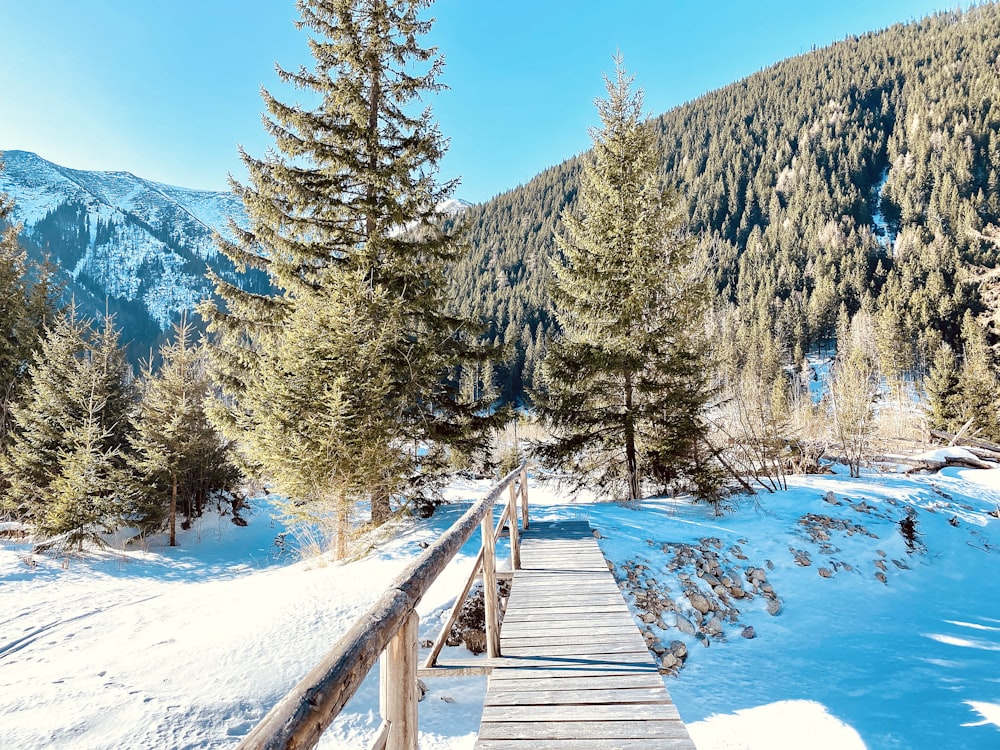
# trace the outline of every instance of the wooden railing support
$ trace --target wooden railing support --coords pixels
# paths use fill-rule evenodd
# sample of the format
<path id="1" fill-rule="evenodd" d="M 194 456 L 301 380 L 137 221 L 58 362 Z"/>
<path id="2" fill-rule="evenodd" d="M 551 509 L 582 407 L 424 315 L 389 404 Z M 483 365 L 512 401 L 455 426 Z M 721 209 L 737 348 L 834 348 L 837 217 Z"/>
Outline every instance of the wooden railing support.
<path id="1" fill-rule="evenodd" d="M 509 486 L 509 493 L 507 521 L 509 531 L 511 570 L 517 570 L 521 569 L 519 536 L 518 521 L 518 491 L 512 482 Z"/>
<path id="2" fill-rule="evenodd" d="M 528 490 L 528 481 L 527 464 L 523 463 L 521 467 L 520 478 L 520 488 L 522 511 L 522 524 L 523 530 L 529 529 L 529 513 Z"/>
<path id="3" fill-rule="evenodd" d="M 495 540 L 492 514 L 483 519 L 481 526 L 483 553 L 482 567 L 483 571 L 483 583 L 487 655 L 491 658 L 496 658 L 500 656 L 500 635 L 499 606 L 496 570 Z"/>
<path id="4" fill-rule="evenodd" d="M 389 727 L 385 750 L 417 750 L 418 738 L 417 706 L 419 698 L 417 683 L 417 659 L 419 618 L 415 612 L 411 612 L 398 632 L 390 642 L 380 660 L 380 714 Z"/>

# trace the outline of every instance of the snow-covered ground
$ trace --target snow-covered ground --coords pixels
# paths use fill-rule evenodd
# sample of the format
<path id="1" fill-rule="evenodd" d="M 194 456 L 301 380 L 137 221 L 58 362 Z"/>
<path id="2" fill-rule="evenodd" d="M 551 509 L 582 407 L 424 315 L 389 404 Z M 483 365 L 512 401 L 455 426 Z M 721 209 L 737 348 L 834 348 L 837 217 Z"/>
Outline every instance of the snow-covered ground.
<path id="1" fill-rule="evenodd" d="M 1000 506 L 1000 470 L 950 470 L 928 476 L 871 473 L 858 480 L 843 474 L 791 478 L 788 493 L 742 499 L 736 512 L 715 518 L 708 507 L 670 499 L 649 500 L 636 509 L 560 493 L 551 481 L 532 480 L 530 491 L 535 518 L 586 518 L 601 535 L 600 544 L 620 577 L 640 563 L 642 590 L 655 589 L 691 622 L 696 620 L 682 584 L 706 586 L 690 565 L 674 563 L 679 549 L 715 549 L 723 569 L 738 574 L 759 566 L 782 603 L 779 615 L 768 614 L 766 597 L 758 595 L 729 602 L 740 613 L 724 623 L 724 635 L 702 640 L 673 628 L 675 612 L 664 612 L 656 637 L 686 642 L 690 653 L 679 676 L 664 679 L 700 750 L 803 748 L 1000 748 L 1000 521 L 989 514 Z M 342 564 L 304 558 L 276 544 L 280 529 L 265 499 L 256 499 L 247 529 L 215 517 L 186 533 L 174 550 L 154 541 L 143 550 L 61 558 L 32 555 L 23 541 L 0 539 L 0 748 L 220 748 L 233 746 L 283 693 L 306 672 L 407 563 L 488 488 L 488 483 L 458 481 L 449 491 L 456 504 L 441 509 L 429 521 L 406 521 L 362 558 Z M 429 681 L 430 694 L 420 705 L 421 749 L 472 749 L 485 691 L 485 677 Z M 322 742 L 324 748 L 362 748 L 377 724 L 377 676 L 371 676 Z M 477 550 L 473 539 L 421 604 L 421 638 L 433 638 Z M 916 514 L 919 550 L 910 552 L 897 524 L 912 507 Z M 752 625 L 756 638 L 740 637 Z"/>

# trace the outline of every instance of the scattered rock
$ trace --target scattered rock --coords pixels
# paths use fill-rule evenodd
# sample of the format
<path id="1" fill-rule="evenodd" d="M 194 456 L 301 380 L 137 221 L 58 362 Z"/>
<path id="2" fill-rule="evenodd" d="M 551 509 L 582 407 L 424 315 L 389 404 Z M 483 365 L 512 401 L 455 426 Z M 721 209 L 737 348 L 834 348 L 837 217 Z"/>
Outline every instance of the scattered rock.
<path id="1" fill-rule="evenodd" d="M 417 680 L 418 702 L 421 702 L 425 699 L 428 692 L 428 688 L 426 684 L 423 680 L 418 678 Z"/>
<path id="2" fill-rule="evenodd" d="M 821 567 L 817 570 L 820 576 L 826 578 L 833 578 L 833 572 L 829 569 L 825 567 Z"/>
<path id="3" fill-rule="evenodd" d="M 754 627 L 748 625 L 743 628 L 741 632 L 741 636 L 746 639 L 752 639 L 756 638 L 756 633 Z"/>
<path id="4" fill-rule="evenodd" d="M 671 653 L 680 660 L 686 659 L 688 652 L 687 646 L 684 642 L 677 640 L 672 640 L 669 646 Z"/>
<path id="5" fill-rule="evenodd" d="M 718 616 L 712 616 L 702 627 L 703 632 L 711 636 L 721 636 L 724 632 L 722 621 L 720 620 Z"/>
<path id="6" fill-rule="evenodd" d="M 875 573 L 876 580 L 877 579 L 884 584 L 887 584 L 887 578 L 883 572 L 879 571 Z"/>
<path id="7" fill-rule="evenodd" d="M 695 591 L 693 591 L 688 593 L 687 597 L 692 607 L 701 613 L 706 614 L 712 610 L 712 607 L 707 598 L 700 593 Z"/>
<path id="8" fill-rule="evenodd" d="M 677 629 L 686 634 L 693 635 L 696 633 L 696 629 L 693 623 L 688 618 L 678 613 L 675 616 L 675 625 Z"/>
<path id="9" fill-rule="evenodd" d="M 782 609 L 780 601 L 776 598 L 769 600 L 767 604 L 767 611 L 769 615 L 775 616 L 779 615 Z"/>

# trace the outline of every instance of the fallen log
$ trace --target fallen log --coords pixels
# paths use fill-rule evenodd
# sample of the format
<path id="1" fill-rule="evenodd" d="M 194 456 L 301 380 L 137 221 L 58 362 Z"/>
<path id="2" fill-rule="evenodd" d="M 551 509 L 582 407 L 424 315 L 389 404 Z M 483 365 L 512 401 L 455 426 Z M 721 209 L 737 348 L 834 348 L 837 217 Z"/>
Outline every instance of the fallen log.
<path id="1" fill-rule="evenodd" d="M 954 467 L 980 469 L 989 469 L 996 468 L 996 464 L 988 463 L 976 457 L 966 457 L 948 456 L 941 459 L 931 459 L 890 455 L 874 456 L 872 461 L 876 463 L 893 464 L 902 464 L 911 467 L 904 473 L 908 474 L 915 473 L 919 471 L 936 472 L 946 467 Z"/>
<path id="2" fill-rule="evenodd" d="M 979 451 L 985 451 L 991 454 L 1000 461 L 1000 445 L 979 439 L 963 437 L 955 434 L 940 430 L 931 429 L 930 432 L 931 437 L 948 442 L 949 445 L 957 445 L 976 449 Z"/>

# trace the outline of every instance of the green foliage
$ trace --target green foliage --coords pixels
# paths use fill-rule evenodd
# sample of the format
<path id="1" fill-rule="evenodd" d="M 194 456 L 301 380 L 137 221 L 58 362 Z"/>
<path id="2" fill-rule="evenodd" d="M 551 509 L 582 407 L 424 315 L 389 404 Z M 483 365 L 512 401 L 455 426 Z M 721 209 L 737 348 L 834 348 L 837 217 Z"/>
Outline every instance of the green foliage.
<path id="1" fill-rule="evenodd" d="M 145 363 L 139 386 L 141 400 L 133 421 L 131 464 L 133 472 L 135 488 L 127 514 L 130 523 L 146 531 L 157 530 L 168 522 L 171 545 L 175 544 L 176 516 L 179 511 L 189 519 L 201 515 L 209 498 L 214 493 L 232 491 L 240 475 L 229 459 L 229 446 L 208 420 L 205 409 L 211 386 L 205 367 L 205 352 L 202 344 L 194 341 L 194 328 L 183 318 L 174 328 L 173 339 L 160 347 L 161 364 L 155 372 L 150 362 Z"/>
<path id="2" fill-rule="evenodd" d="M 29 384 L 20 403 L 13 410 L 13 431 L 3 463 L 10 485 L 7 494 L 10 511 L 34 524 L 43 535 L 58 536 L 82 543 L 83 538 L 97 539 L 97 530 L 115 527 L 126 504 L 125 456 L 135 392 L 127 381 L 128 367 L 112 320 L 107 318 L 98 330 L 78 317 L 74 303 L 58 314 L 29 368 Z"/>
<path id="3" fill-rule="evenodd" d="M 445 267 L 458 259 L 460 244 L 444 230 L 436 207 L 453 193 L 454 184 L 436 182 L 437 165 L 446 146 L 428 110 L 415 108 L 420 97 L 437 90 L 441 59 L 417 40 L 431 28 L 420 16 L 429 1 L 302 0 L 300 25 L 316 35 L 310 44 L 316 67 L 279 74 L 320 101 L 314 109 L 284 104 L 265 91 L 266 127 L 277 147 L 262 160 L 243 153 L 251 183 L 233 186 L 246 207 L 250 229 L 232 228 L 238 242 L 222 249 L 236 264 L 265 269 L 277 294 L 255 296 L 215 279 L 223 307 L 204 306 L 214 338 L 214 372 L 226 399 L 212 412 L 230 437 L 239 442 L 250 468 L 274 476 L 294 500 L 323 500 L 340 506 L 341 518 L 356 501 L 370 503 L 372 521 L 382 524 L 390 514 L 390 499 L 404 489 L 417 494 L 443 465 L 440 451 L 418 452 L 417 445 L 444 442 L 467 452 L 484 445 L 485 432 L 496 420 L 480 416 L 486 404 L 460 401 L 455 374 L 459 363 L 486 359 L 488 351 L 471 347 L 469 323 L 444 313 Z"/>
<path id="4" fill-rule="evenodd" d="M 643 474 L 668 484 L 679 478 L 702 431 L 701 415 L 707 396 L 704 345 L 699 336 L 705 301 L 702 285 L 690 275 L 691 242 L 685 237 L 675 198 L 661 190 L 658 177 L 659 153 L 651 130 L 643 120 L 641 92 L 631 94 L 631 80 L 617 57 L 617 78 L 606 80 L 608 99 L 597 102 L 603 128 L 593 132 L 593 160 L 585 162 L 578 211 L 563 214 L 564 230 L 556 238 L 564 260 L 554 262 L 552 293 L 562 334 L 551 343 L 541 365 L 543 392 L 539 394 L 540 412 L 554 428 L 555 441 L 539 449 L 543 456 L 575 470 L 583 482 L 590 478 L 616 496 L 634 501 L 641 496 Z"/>

